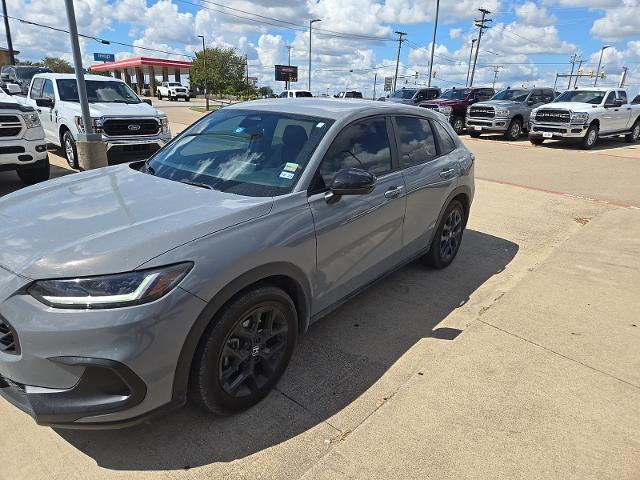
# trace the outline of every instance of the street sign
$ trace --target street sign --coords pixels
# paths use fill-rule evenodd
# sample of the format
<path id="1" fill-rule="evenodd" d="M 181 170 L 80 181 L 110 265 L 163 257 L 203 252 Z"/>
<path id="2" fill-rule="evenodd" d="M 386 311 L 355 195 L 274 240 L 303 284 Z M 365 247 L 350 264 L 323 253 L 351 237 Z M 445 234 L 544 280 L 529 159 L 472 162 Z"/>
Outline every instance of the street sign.
<path id="1" fill-rule="evenodd" d="M 111 62 L 115 61 L 115 55 L 110 53 L 94 53 L 94 60 L 97 61 L 107 62 Z"/>
<path id="2" fill-rule="evenodd" d="M 281 81 L 298 82 L 298 67 L 296 66 L 279 65 L 275 65 L 275 81 Z"/>
<path id="3" fill-rule="evenodd" d="M 393 77 L 385 77 L 384 86 L 384 91 L 391 91 L 392 89 L 393 81 Z"/>

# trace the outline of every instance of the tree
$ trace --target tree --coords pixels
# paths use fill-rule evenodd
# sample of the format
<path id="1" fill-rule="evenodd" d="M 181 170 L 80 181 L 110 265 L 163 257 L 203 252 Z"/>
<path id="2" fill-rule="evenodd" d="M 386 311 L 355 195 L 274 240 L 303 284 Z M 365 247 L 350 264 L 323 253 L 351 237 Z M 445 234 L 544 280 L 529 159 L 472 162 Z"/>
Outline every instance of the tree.
<path id="1" fill-rule="evenodd" d="M 196 53 L 196 57 L 190 71 L 192 85 L 203 88 L 206 80 L 207 88 L 209 93 L 220 94 L 226 93 L 231 94 L 243 93 L 247 91 L 245 80 L 245 58 L 236 54 L 232 48 L 223 49 L 218 47 L 214 48 L 206 48 L 206 73 L 204 67 L 204 59 L 202 51 Z"/>
<path id="2" fill-rule="evenodd" d="M 258 92 L 259 96 L 264 97 L 270 97 L 274 93 L 272 88 L 269 86 L 263 86 L 258 89 Z"/>
<path id="3" fill-rule="evenodd" d="M 55 73 L 72 73 L 73 69 L 69 62 L 61 58 L 56 57 L 52 57 L 46 56 L 42 61 L 42 65 L 50 70 Z"/>

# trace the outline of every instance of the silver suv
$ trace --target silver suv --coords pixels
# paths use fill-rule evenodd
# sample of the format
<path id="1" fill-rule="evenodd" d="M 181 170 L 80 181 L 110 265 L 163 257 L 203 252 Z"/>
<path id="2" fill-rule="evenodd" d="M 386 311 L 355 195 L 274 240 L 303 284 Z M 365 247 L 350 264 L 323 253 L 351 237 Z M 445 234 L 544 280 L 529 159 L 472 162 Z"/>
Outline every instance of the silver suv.
<path id="1" fill-rule="evenodd" d="M 149 160 L 79 173 L 14 192 L 0 201 L 0 394 L 41 424 L 79 428 L 101 428 L 130 425 L 185 403 L 187 396 L 214 413 L 225 413 L 249 408 L 267 395 L 287 367 L 299 332 L 378 278 L 421 256 L 436 269 L 450 265 L 459 249 L 474 193 L 473 157 L 440 114 L 411 106 L 361 100 L 340 102 L 330 99 L 310 99 L 302 103 L 294 99 L 237 104 L 206 116 L 178 136 Z"/>

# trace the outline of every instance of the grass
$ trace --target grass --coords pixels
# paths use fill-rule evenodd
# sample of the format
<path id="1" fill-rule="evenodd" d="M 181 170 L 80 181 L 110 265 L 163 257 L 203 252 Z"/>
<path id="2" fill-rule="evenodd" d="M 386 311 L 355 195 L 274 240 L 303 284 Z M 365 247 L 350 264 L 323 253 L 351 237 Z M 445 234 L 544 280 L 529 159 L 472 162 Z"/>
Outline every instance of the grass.
<path id="1" fill-rule="evenodd" d="M 207 112 L 206 107 L 194 106 L 193 107 L 189 107 L 190 109 L 191 110 L 203 113 Z M 215 111 L 219 109 L 221 107 L 217 105 L 210 105 L 209 110 L 210 111 Z"/>

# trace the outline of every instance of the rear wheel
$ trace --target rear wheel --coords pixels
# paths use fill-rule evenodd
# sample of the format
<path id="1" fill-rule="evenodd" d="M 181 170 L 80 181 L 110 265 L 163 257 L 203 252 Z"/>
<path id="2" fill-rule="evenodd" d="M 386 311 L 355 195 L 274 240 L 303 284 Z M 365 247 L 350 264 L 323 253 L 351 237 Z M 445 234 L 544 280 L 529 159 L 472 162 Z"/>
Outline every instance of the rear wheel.
<path id="1" fill-rule="evenodd" d="M 481 134 L 481 132 L 477 131 L 471 131 L 470 130 L 469 135 L 474 138 L 479 138 Z"/>
<path id="2" fill-rule="evenodd" d="M 465 211 L 461 203 L 457 200 L 453 200 L 448 206 L 435 233 L 430 249 L 425 258 L 427 264 L 436 269 L 442 269 L 446 267 L 453 261 L 457 254 L 461 244 L 463 233 L 466 223 L 466 216 Z"/>
<path id="3" fill-rule="evenodd" d="M 582 140 L 582 149 L 588 150 L 592 148 L 596 143 L 598 139 L 598 128 L 596 124 L 592 124 L 587 131 L 585 135 Z"/>
<path id="4" fill-rule="evenodd" d="M 625 141 L 629 143 L 633 143 L 637 142 L 640 137 L 640 119 L 635 121 L 635 123 L 632 128 L 630 133 L 625 136 Z"/>
<path id="5" fill-rule="evenodd" d="M 455 117 L 452 122 L 452 126 L 455 132 L 459 135 L 463 132 L 464 128 L 464 119 L 461 117 Z"/>
<path id="6" fill-rule="evenodd" d="M 190 396 L 198 404 L 216 414 L 225 414 L 246 409 L 256 404 L 264 398 L 276 384 L 286 368 L 292 355 L 297 336 L 297 314 L 292 300 L 285 292 L 276 287 L 265 285 L 251 290 L 227 304 L 204 334 L 193 362 L 190 386 Z"/>
<path id="7" fill-rule="evenodd" d="M 37 162 L 34 166 L 28 167 L 24 167 L 17 170 L 17 173 L 24 185 L 33 185 L 48 180 L 50 176 L 50 164 L 48 158 Z"/>
<path id="8" fill-rule="evenodd" d="M 162 100 L 162 95 L 160 91 L 158 91 L 157 94 L 157 98 L 158 100 Z"/>
<path id="9" fill-rule="evenodd" d="M 513 119 L 510 124 L 505 134 L 505 139 L 512 141 L 517 140 L 520 136 L 522 132 L 522 121 L 518 119 Z"/>
<path id="10" fill-rule="evenodd" d="M 535 136 L 530 136 L 529 139 L 532 145 L 542 145 L 544 141 L 544 139 L 543 137 Z"/>
<path id="11" fill-rule="evenodd" d="M 69 131 L 65 131 L 62 138 L 62 142 L 63 148 L 68 165 L 73 169 L 77 169 L 79 168 L 77 152 L 76 144 L 75 140 L 72 135 Z"/>

